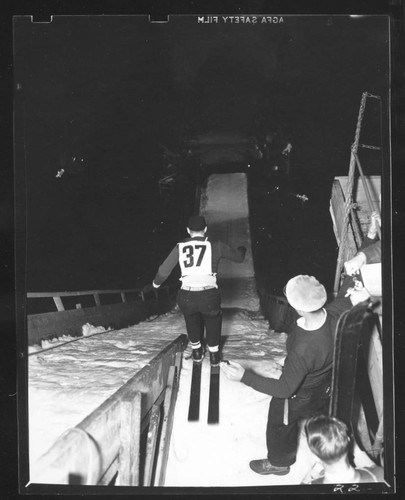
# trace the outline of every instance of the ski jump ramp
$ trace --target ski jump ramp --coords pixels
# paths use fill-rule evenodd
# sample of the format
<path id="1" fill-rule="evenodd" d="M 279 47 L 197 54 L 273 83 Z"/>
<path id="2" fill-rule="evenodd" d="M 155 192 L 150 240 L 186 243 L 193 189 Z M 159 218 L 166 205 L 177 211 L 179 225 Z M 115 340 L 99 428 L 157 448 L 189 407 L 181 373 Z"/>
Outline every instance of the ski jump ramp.
<path id="1" fill-rule="evenodd" d="M 218 239 L 234 248 L 242 245 L 248 248 L 244 262 L 239 264 L 223 259 L 219 262 L 218 275 L 218 281 L 222 299 L 222 308 L 236 308 L 259 311 L 259 298 L 257 294 L 251 244 L 251 240 L 249 224 L 249 210 L 247 188 L 247 176 L 243 173 L 229 173 L 227 174 L 214 174 L 209 177 L 206 188 L 202 191 L 200 205 L 200 212 L 206 219 L 208 228 L 207 235 L 214 240 Z"/>

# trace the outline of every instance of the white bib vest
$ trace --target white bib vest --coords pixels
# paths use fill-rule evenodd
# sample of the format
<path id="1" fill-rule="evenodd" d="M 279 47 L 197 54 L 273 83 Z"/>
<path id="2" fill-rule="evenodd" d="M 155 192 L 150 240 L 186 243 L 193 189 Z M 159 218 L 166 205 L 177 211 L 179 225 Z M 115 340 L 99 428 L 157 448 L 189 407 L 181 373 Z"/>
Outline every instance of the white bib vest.
<path id="1" fill-rule="evenodd" d="M 203 241 L 197 240 L 192 240 L 185 242 L 178 243 L 179 251 L 179 263 L 181 270 L 181 280 L 183 285 L 193 287 L 212 286 L 216 286 L 216 276 L 212 271 L 212 249 L 211 244 L 208 240 Z"/>

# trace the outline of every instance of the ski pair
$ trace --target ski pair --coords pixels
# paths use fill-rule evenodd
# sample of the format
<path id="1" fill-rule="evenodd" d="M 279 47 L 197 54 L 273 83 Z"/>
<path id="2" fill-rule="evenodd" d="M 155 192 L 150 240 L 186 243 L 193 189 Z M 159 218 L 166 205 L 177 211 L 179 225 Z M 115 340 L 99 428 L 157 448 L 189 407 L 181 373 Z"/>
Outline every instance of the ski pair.
<path id="1" fill-rule="evenodd" d="M 219 422 L 219 394 L 220 372 L 220 366 L 211 366 L 210 371 L 210 381 L 209 400 L 208 417 L 207 422 L 210 424 L 214 424 Z M 198 421 L 199 419 L 200 402 L 201 382 L 201 375 L 202 363 L 193 363 L 189 408 L 188 421 Z"/>

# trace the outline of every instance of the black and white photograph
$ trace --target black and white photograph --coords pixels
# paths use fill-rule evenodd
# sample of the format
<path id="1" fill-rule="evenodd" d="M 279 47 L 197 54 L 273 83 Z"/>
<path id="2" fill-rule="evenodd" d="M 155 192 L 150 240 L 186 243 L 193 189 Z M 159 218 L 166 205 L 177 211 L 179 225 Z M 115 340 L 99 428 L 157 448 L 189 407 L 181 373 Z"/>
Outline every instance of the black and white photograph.
<path id="1" fill-rule="evenodd" d="M 40 20 L 30 15 L 13 16 L 13 51 L 16 301 L 17 320 L 19 488 L 20 494 L 130 494 L 257 493 L 395 493 L 391 206 L 392 190 L 392 18 L 387 14 L 324 14 L 242 13 L 145 15 L 54 15 Z"/>

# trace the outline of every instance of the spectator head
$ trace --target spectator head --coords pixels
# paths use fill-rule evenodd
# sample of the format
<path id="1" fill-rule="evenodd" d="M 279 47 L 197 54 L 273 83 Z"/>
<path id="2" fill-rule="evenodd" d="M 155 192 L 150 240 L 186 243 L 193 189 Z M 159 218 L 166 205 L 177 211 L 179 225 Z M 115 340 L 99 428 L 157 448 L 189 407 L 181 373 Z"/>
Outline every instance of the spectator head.
<path id="1" fill-rule="evenodd" d="M 309 417 L 305 424 L 305 430 L 308 443 L 310 450 L 325 464 L 330 465 L 337 462 L 343 458 L 346 460 L 349 450 L 351 440 L 348 427 L 341 421 L 336 418 L 323 415 Z"/>
<path id="2" fill-rule="evenodd" d="M 284 293 L 290 305 L 298 311 L 309 312 L 314 312 L 320 310 L 324 305 L 327 299 L 327 294 L 324 287 L 315 277 L 306 275 L 298 275 L 288 281 L 288 282 L 284 289 Z"/>
<path id="3" fill-rule="evenodd" d="M 199 215 L 194 215 L 189 218 L 187 226 L 187 229 L 189 233 L 198 233 L 205 232 L 207 228 L 207 225 L 204 217 Z"/>

